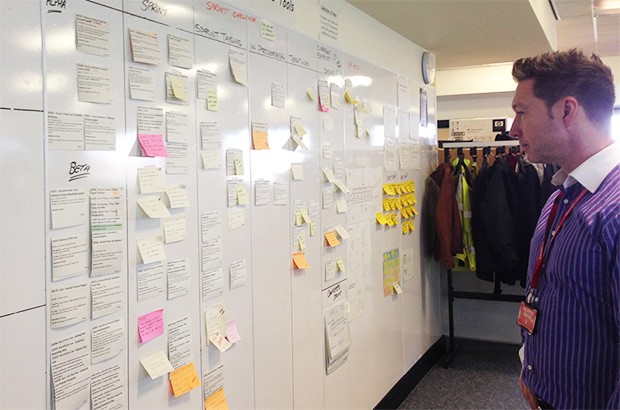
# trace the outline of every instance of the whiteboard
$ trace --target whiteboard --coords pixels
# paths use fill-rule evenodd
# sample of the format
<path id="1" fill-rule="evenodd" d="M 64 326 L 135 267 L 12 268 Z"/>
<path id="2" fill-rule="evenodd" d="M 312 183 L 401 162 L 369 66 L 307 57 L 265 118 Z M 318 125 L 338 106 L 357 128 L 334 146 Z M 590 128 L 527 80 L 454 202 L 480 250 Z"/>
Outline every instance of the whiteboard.
<path id="1" fill-rule="evenodd" d="M 19 17 L 13 2 L 2 3 L 2 21 L 37 31 L 40 20 L 43 45 L 23 54 L 24 65 L 46 66 L 37 91 L 20 93 L 3 89 L 1 133 L 17 146 L 2 144 L 1 225 L 19 242 L 39 240 L 13 253 L 7 240 L 2 242 L 2 268 L 26 273 L 35 285 L 23 283 L 21 275 L 2 276 L 2 315 L 39 306 L 38 321 L 45 321 L 43 336 L 28 328 L 47 364 L 31 363 L 36 368 L 50 369 L 51 344 L 117 319 L 124 323 L 121 352 L 89 367 L 93 373 L 116 366 L 120 369 L 124 408 L 201 408 L 213 389 L 223 385 L 230 408 L 366 408 L 374 406 L 440 336 L 438 271 L 422 241 L 424 210 L 415 218 L 416 230 L 410 233 L 378 224 L 374 216 L 383 206 L 383 183 L 415 182 L 418 202 L 425 196 L 425 177 L 436 164 L 435 90 L 258 16 L 225 3 L 206 0 L 123 1 L 101 0 L 27 6 L 36 19 Z M 121 188 L 123 215 L 119 307 L 110 314 L 61 327 L 51 326 L 52 292 L 62 287 L 84 284 L 91 287 L 100 279 L 84 272 L 62 279 L 54 277 L 52 242 L 61 236 L 92 236 L 89 223 L 53 227 L 50 193 L 67 188 L 81 190 Z M 184 239 L 164 243 L 165 260 L 152 262 L 163 266 L 164 277 L 143 281 L 146 264 L 137 242 L 145 238 L 166 238 L 166 218 L 150 217 L 139 202 L 151 196 L 169 204 L 169 195 L 161 191 L 143 192 L 140 174 L 159 167 L 166 187 L 183 187 L 188 204 L 167 211 L 185 222 Z M 195 366 L 200 387 L 175 398 L 167 373 L 152 380 L 139 360 L 160 349 L 169 355 L 170 323 L 187 318 L 190 337 L 188 357 Z M 85 118 L 103 118 L 113 149 L 76 148 L 73 142 L 58 146 L 56 117 L 72 122 L 74 133 Z M 326 314 L 331 308 L 349 305 L 350 348 L 343 364 L 327 369 Z M 413 272 L 408 280 L 399 279 L 403 294 L 384 296 L 384 253 L 394 251 L 408 252 Z M 104 55 L 77 49 L 78 15 L 105 22 L 109 48 Z M 207 315 L 221 306 L 242 337 L 223 353 L 209 340 Z M 167 263 L 185 260 L 190 273 L 185 294 L 171 299 L 167 294 Z M 140 342 L 139 317 L 163 309 L 163 329 L 152 341 Z M 135 30 L 156 39 L 158 61 L 149 63 L 136 58 Z M 109 84 L 109 90 L 87 96 L 77 81 L 85 65 L 101 75 L 97 80 Z M 404 166 L 399 161 L 401 139 L 419 141 L 418 166 Z M 139 140 L 158 135 L 166 149 L 177 157 L 149 156 Z M 30 185 L 19 210 L 3 199 L 26 184 Z M 408 110 L 411 122 L 409 139 L 394 120 L 400 109 Z M 24 183 L 15 170 L 26 155 L 36 158 Z M 181 66 L 171 42 L 187 44 L 190 66 Z M 152 81 L 152 92 L 137 96 L 134 74 L 140 72 L 142 81 Z M 50 374 L 44 379 L 46 407 L 52 407 L 52 383 Z M 161 115 L 162 125 L 144 124 L 146 112 Z M 3 62 L 15 37 L 3 34 Z M 292 258 L 302 252 L 309 266 L 302 268 Z M 18 81 L 36 85 L 38 80 L 25 72 Z M 2 65 L 3 75 L 17 76 L 18 68 Z M 328 241 L 338 227 L 339 246 Z M 172 119 L 186 124 L 173 132 Z M 405 99 L 398 85 L 408 82 Z M 6 288 L 18 290 L 5 299 Z M 1 317 L 3 330 L 9 316 Z M 423 104 L 426 125 L 421 124 Z"/>

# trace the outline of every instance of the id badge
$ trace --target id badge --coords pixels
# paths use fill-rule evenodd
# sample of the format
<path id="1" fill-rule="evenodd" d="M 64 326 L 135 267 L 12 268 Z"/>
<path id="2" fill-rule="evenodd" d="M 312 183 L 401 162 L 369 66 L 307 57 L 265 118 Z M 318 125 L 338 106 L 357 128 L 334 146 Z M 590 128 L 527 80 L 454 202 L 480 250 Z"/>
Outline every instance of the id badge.
<path id="1" fill-rule="evenodd" d="M 535 308 L 528 306 L 525 302 L 521 302 L 519 310 L 518 318 L 516 323 L 527 331 L 531 335 L 534 331 L 537 315 L 537 311 Z"/>

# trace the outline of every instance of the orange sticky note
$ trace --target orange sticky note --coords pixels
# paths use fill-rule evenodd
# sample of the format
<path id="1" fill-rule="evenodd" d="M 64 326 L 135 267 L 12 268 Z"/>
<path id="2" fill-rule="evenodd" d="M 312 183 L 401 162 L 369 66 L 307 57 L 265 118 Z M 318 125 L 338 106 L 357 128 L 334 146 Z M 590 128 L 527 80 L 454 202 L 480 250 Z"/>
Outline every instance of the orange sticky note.
<path id="1" fill-rule="evenodd" d="M 336 235 L 336 233 L 334 230 L 330 230 L 325 233 L 325 239 L 326 239 L 329 246 L 332 247 L 338 246 L 341 244 Z"/>
<path id="2" fill-rule="evenodd" d="M 294 266 L 298 269 L 306 269 L 310 267 L 305 258 L 305 253 L 303 252 L 298 252 L 293 254 L 293 258 Z"/>
<path id="3" fill-rule="evenodd" d="M 205 410 L 229 410 L 226 397 L 223 386 L 215 392 L 206 399 L 205 398 L 204 404 Z"/>
<path id="4" fill-rule="evenodd" d="M 170 373 L 170 381 L 174 396 L 178 397 L 190 391 L 195 388 L 200 386 L 200 381 L 193 362 L 180 367 Z"/>
<path id="5" fill-rule="evenodd" d="M 269 149 L 268 142 L 268 136 L 267 132 L 261 131 L 257 131 L 253 130 L 252 132 L 253 148 L 256 150 Z"/>

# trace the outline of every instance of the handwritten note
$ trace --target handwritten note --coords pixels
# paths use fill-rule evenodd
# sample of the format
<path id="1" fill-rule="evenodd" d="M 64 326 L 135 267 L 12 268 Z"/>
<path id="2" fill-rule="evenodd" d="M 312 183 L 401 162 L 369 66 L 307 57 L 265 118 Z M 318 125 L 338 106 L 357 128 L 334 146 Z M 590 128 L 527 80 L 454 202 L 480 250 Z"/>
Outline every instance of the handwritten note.
<path id="1" fill-rule="evenodd" d="M 306 269 L 310 267 L 308 263 L 305 258 L 305 253 L 303 252 L 298 252 L 293 254 L 293 260 L 294 264 L 297 269 Z"/>
<path id="2" fill-rule="evenodd" d="M 193 389 L 200 386 L 200 381 L 193 362 L 180 367 L 170 373 L 170 383 L 175 397 L 179 397 L 182 395 L 187 393 Z"/>
<path id="3" fill-rule="evenodd" d="M 227 410 L 229 409 L 225 393 L 223 388 L 221 388 L 205 399 L 204 404 L 205 410 Z"/>
<path id="4" fill-rule="evenodd" d="M 146 371 L 153 380 L 161 376 L 174 370 L 171 364 L 163 350 L 157 350 L 149 355 L 140 359 L 140 361 Z"/>
<path id="5" fill-rule="evenodd" d="M 164 145 L 163 140 L 163 136 L 159 134 L 138 134 L 138 139 L 144 156 L 151 157 L 168 157 L 168 153 Z"/>
<path id="6" fill-rule="evenodd" d="M 139 340 L 141 343 L 145 343 L 162 334 L 164 329 L 163 316 L 163 309 L 160 309 L 138 317 L 138 326 Z"/>
<path id="7" fill-rule="evenodd" d="M 336 232 L 333 230 L 332 230 L 325 232 L 325 234 L 324 235 L 328 245 L 331 247 L 339 246 L 341 244 L 336 235 Z"/>

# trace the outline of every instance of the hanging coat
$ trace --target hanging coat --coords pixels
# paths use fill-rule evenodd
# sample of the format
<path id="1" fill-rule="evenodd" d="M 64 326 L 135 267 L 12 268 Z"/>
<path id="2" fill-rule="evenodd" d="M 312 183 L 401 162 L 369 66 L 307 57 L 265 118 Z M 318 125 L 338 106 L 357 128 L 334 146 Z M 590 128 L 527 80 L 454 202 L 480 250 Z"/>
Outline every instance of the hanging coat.
<path id="1" fill-rule="evenodd" d="M 453 260 L 453 255 L 462 252 L 463 248 L 462 237 L 462 229 L 452 178 L 452 166 L 445 162 L 440 164 L 437 168 L 431 175 L 431 179 L 439 188 L 439 192 L 435 210 L 435 220 L 436 232 L 434 250 L 433 254 L 436 260 L 441 261 L 446 269 L 451 269 L 454 267 Z"/>
<path id="2" fill-rule="evenodd" d="M 463 269 L 472 271 L 476 271 L 475 250 L 473 241 L 471 220 L 472 216 L 471 197 L 471 188 L 467 173 L 469 170 L 470 161 L 467 159 L 456 159 L 453 163 L 456 168 L 456 190 L 455 195 L 459 211 L 459 216 L 461 221 L 463 233 L 463 252 L 456 254 L 454 264 L 456 269 Z"/>
<path id="3" fill-rule="evenodd" d="M 482 176 L 480 174 L 477 181 L 484 185 L 481 193 L 476 193 L 476 218 L 474 222 L 477 226 L 474 236 L 474 243 L 476 250 L 476 256 L 477 276 L 482 279 L 492 281 L 497 274 L 502 282 L 511 285 L 520 279 L 519 268 L 519 242 L 521 238 L 518 214 L 518 196 L 516 190 L 516 175 L 510 171 L 505 159 L 499 158 L 494 161 L 493 165 L 484 172 L 484 181 L 480 181 Z"/>

